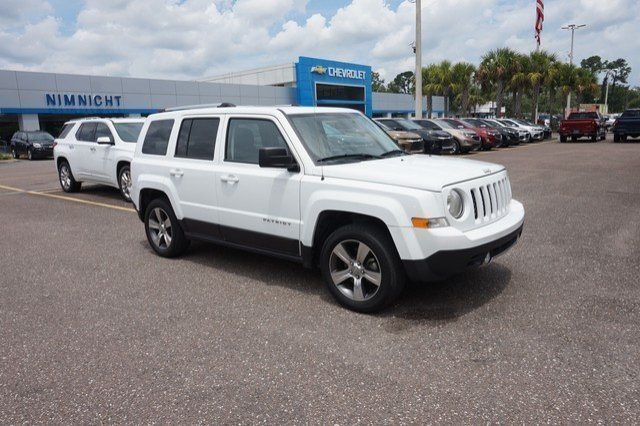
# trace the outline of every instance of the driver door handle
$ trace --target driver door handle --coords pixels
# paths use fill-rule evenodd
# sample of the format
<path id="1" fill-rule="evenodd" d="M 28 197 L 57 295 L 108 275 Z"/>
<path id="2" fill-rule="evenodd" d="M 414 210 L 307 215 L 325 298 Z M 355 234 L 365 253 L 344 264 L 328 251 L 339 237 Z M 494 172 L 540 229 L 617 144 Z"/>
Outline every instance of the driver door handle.
<path id="1" fill-rule="evenodd" d="M 171 176 L 177 177 L 181 177 L 185 174 L 184 173 L 182 170 L 176 169 L 171 169 L 169 173 L 170 173 Z"/>
<path id="2" fill-rule="evenodd" d="M 235 184 L 235 183 L 239 182 L 239 178 L 237 176 L 233 175 L 223 175 L 220 177 L 221 181 L 231 184 Z"/>

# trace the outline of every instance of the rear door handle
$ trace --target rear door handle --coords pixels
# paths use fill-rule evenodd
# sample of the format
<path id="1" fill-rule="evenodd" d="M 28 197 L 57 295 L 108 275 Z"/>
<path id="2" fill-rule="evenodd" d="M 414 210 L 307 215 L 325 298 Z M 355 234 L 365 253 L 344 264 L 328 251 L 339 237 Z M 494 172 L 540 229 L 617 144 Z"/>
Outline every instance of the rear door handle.
<path id="1" fill-rule="evenodd" d="M 171 169 L 169 173 L 170 173 L 171 176 L 177 177 L 181 177 L 185 174 L 184 173 L 182 170 L 176 169 Z"/>
<path id="2" fill-rule="evenodd" d="M 96 149 L 95 147 L 91 147 L 90 149 L 93 153 L 94 151 L 95 153 Z"/>
<path id="3" fill-rule="evenodd" d="M 239 178 L 237 176 L 233 175 L 224 175 L 219 178 L 222 180 L 222 181 L 230 184 L 234 184 L 238 182 L 239 182 Z"/>

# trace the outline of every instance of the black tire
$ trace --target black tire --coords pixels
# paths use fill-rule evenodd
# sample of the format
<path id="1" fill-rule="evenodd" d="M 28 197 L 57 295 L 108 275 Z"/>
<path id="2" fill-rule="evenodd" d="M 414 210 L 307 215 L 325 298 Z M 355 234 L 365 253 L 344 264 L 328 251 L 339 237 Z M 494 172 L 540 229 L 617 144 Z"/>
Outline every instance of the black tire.
<path id="1" fill-rule="evenodd" d="M 452 154 L 456 155 L 461 153 L 461 149 L 460 144 L 457 140 L 454 139 L 453 144 L 453 149 Z"/>
<path id="2" fill-rule="evenodd" d="M 131 186 L 130 165 L 124 165 L 119 169 L 117 174 L 118 178 L 118 183 L 121 195 L 126 202 L 131 202 L 130 188 Z"/>
<path id="3" fill-rule="evenodd" d="M 384 230 L 377 226 L 362 224 L 351 224 L 340 228 L 333 232 L 324 242 L 320 257 L 320 267 L 326 286 L 339 303 L 352 310 L 365 313 L 378 311 L 393 302 L 399 295 L 404 287 L 405 277 L 403 268 L 392 239 Z M 358 287 L 361 291 L 356 290 L 357 280 L 362 284 Z"/>
<path id="4" fill-rule="evenodd" d="M 34 156 L 31 148 L 30 147 L 27 151 L 27 155 L 29 160 L 32 161 L 34 160 Z"/>
<path id="5" fill-rule="evenodd" d="M 614 134 L 613 138 L 613 142 L 620 142 L 620 136 L 618 134 Z"/>
<path id="6" fill-rule="evenodd" d="M 572 142 L 576 142 L 578 138 L 576 137 L 578 136 L 571 136 L 571 140 Z"/>
<path id="7" fill-rule="evenodd" d="M 184 253 L 188 248 L 190 241 L 186 237 L 179 223 L 169 202 L 163 198 L 157 198 L 150 202 L 146 209 L 144 222 L 145 226 L 145 232 L 149 243 L 154 251 L 160 256 L 169 258 L 176 257 Z"/>
<path id="8" fill-rule="evenodd" d="M 598 133 L 596 133 L 590 136 L 592 137 L 590 138 L 591 142 L 597 142 L 598 140 Z"/>
<path id="9" fill-rule="evenodd" d="M 12 155 L 14 159 L 19 159 L 19 155 L 20 156 L 16 148 L 14 147 L 11 148 Z"/>
<path id="10" fill-rule="evenodd" d="M 620 138 L 620 139 L 622 142 L 626 142 L 627 140 L 627 135 L 622 135 Z"/>
<path id="11" fill-rule="evenodd" d="M 561 143 L 565 143 L 567 141 L 567 137 L 564 135 L 560 135 L 560 141 Z"/>
<path id="12" fill-rule="evenodd" d="M 66 161 L 61 161 L 58 167 L 59 182 L 63 190 L 68 193 L 78 192 L 81 187 L 81 182 L 77 182 L 74 177 L 68 162 Z"/>

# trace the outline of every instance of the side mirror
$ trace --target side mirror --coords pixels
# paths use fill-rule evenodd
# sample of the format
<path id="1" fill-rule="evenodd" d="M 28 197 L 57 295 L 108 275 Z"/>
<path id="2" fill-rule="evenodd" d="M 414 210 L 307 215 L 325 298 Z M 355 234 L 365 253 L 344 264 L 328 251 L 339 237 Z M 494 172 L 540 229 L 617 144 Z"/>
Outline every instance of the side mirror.
<path id="1" fill-rule="evenodd" d="M 102 136 L 97 138 L 97 143 L 103 145 L 112 145 L 113 143 L 113 142 L 110 137 L 106 136 Z"/>
<path id="2" fill-rule="evenodd" d="M 260 167 L 271 168 L 285 168 L 289 171 L 294 172 L 301 171 L 299 166 L 285 148 L 275 147 L 259 148 L 259 161 L 258 163 Z"/>

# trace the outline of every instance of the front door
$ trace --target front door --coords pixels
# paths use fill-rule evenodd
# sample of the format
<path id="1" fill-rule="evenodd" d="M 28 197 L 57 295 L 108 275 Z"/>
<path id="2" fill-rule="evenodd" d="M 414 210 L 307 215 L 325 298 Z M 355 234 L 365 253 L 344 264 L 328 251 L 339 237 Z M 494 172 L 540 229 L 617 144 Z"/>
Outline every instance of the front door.
<path id="1" fill-rule="evenodd" d="M 302 172 L 291 172 L 284 168 L 261 168 L 258 164 L 258 152 L 261 147 L 283 147 L 291 151 L 278 122 L 271 117 L 248 116 L 231 118 L 227 121 L 224 155 L 217 177 L 220 228 L 224 239 L 233 243 L 278 253 L 296 256 L 300 255 L 299 239 L 300 227 L 300 184 L 302 177 Z"/>

